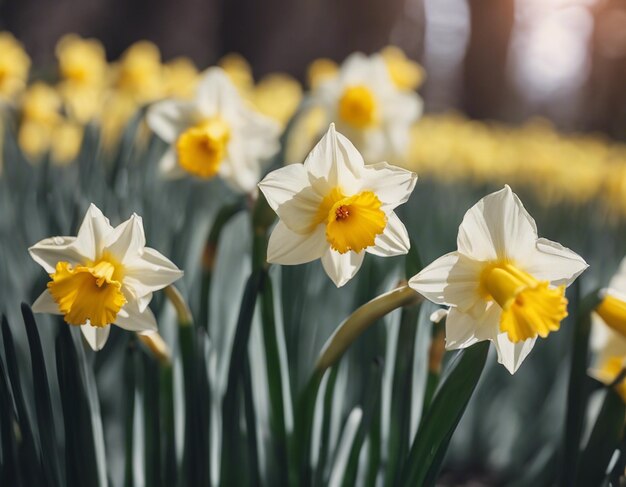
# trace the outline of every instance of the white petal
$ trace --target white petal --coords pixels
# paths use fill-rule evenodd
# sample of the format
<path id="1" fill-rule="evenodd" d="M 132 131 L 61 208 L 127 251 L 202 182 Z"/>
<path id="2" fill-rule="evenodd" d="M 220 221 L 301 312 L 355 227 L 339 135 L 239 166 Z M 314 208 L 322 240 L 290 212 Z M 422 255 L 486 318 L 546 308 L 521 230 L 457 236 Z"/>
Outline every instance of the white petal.
<path id="1" fill-rule="evenodd" d="M 375 245 L 366 249 L 367 252 L 371 254 L 386 257 L 388 256 L 403 255 L 409 252 L 410 246 L 410 238 L 404 225 L 395 213 L 391 212 L 387 217 L 387 223 L 383 233 L 377 236 L 375 241 Z"/>
<path id="2" fill-rule="evenodd" d="M 482 267 L 481 263 L 472 260 L 456 252 L 451 252 L 436 260 L 408 281 L 411 287 L 431 301 L 440 304 L 457 307 L 462 311 L 468 311 L 482 300 L 478 291 L 480 274 Z"/>
<path id="3" fill-rule="evenodd" d="M 312 186 L 307 186 L 300 191 L 291 199 L 279 206 L 276 211 L 281 221 L 292 231 L 303 234 L 307 234 L 311 232 L 313 227 L 319 223 L 318 214 L 322 199 L 317 191 Z"/>
<path id="4" fill-rule="evenodd" d="M 328 250 L 323 254 L 322 259 L 323 268 L 337 287 L 342 287 L 357 273 L 361 266 L 366 252 L 358 253 L 351 251 L 342 254 L 332 249 L 328 248 Z"/>
<path id="5" fill-rule="evenodd" d="M 81 331 L 88 344 L 89 344 L 94 351 L 98 351 L 102 349 L 106 343 L 108 339 L 110 332 L 111 325 L 107 325 L 103 327 L 95 327 L 88 324 L 85 324 L 80 326 Z"/>
<path id="6" fill-rule="evenodd" d="M 550 281 L 553 285 L 571 284 L 588 266 L 584 259 L 574 252 L 558 243 L 543 238 L 539 238 L 536 244 L 536 249 L 528 254 L 524 261 L 520 263 L 524 270 L 537 279 Z"/>
<path id="7" fill-rule="evenodd" d="M 175 142 L 180 133 L 184 131 L 189 126 L 193 124 L 194 114 L 193 104 L 189 102 L 185 102 L 173 100 L 165 100 L 154 104 L 149 108 L 146 117 L 149 128 L 154 132 L 164 141 L 170 143 Z"/>
<path id="8" fill-rule="evenodd" d="M 621 262 L 618 270 L 611 280 L 608 287 L 609 287 L 608 293 L 625 301 L 626 301 L 626 256 Z"/>
<path id="9" fill-rule="evenodd" d="M 496 337 L 501 311 L 498 306 L 493 305 L 487 307 L 481 315 L 477 316 L 451 308 L 446 321 L 446 348 L 449 350 L 466 348 L 480 341 L 490 340 Z"/>
<path id="10" fill-rule="evenodd" d="M 483 261 L 501 259 L 511 259 L 515 261 L 523 261 L 526 255 L 535 248 L 537 233 L 535 222 L 525 209 L 519 199 L 507 185 L 501 190 L 484 197 L 466 213 L 460 227 L 457 241 L 458 251 L 477 260 Z"/>
<path id="11" fill-rule="evenodd" d="M 336 131 L 334 124 L 331 124 L 327 132 L 311 151 L 304 163 L 305 168 L 313 177 L 326 180 L 331 187 L 339 186 L 345 194 L 350 195 L 356 193 L 359 187 L 359 181 L 364 165 L 362 156 L 350 141 L 344 136 Z"/>
<path id="12" fill-rule="evenodd" d="M 144 247 L 140 253 L 125 263 L 125 273 L 123 281 L 124 286 L 128 288 L 136 300 L 145 296 L 148 297 L 147 303 L 144 299 L 139 305 L 139 310 L 143 311 L 149 302 L 152 292 L 162 289 L 182 277 L 184 273 L 173 263 L 159 252 L 149 247 Z"/>
<path id="13" fill-rule="evenodd" d="M 211 67 L 204 72 L 198 84 L 195 101 L 199 112 L 205 117 L 210 117 L 218 115 L 222 116 L 227 119 L 236 118 L 236 114 L 241 106 L 242 101 L 235 87 L 230 80 L 227 74 L 220 67 Z"/>
<path id="14" fill-rule="evenodd" d="M 303 164 L 291 164 L 271 172 L 258 184 L 259 188 L 265 196 L 270 206 L 276 211 L 278 207 L 294 198 L 295 195 L 303 190 L 310 185 L 307 172 Z"/>
<path id="15" fill-rule="evenodd" d="M 50 293 L 46 290 L 39 296 L 33 304 L 31 308 L 36 313 L 40 313 L 61 314 L 61 313 L 57 304 L 52 297 Z"/>
<path id="16" fill-rule="evenodd" d="M 267 261 L 271 263 L 286 265 L 294 265 L 301 264 L 321 258 L 324 253 L 328 248 L 328 243 L 325 237 L 325 228 L 322 224 L 318 226 L 313 233 L 306 235 L 299 234 L 292 231 L 281 221 L 279 221 L 272 232 L 269 239 Z"/>
<path id="17" fill-rule="evenodd" d="M 498 362 L 504 365 L 508 371 L 512 374 L 516 372 L 523 361 L 531 351 L 536 341 L 536 338 L 532 338 L 518 343 L 514 343 L 509 340 L 507 333 L 499 333 L 493 342 L 496 347 L 498 358 Z"/>
<path id="18" fill-rule="evenodd" d="M 374 192 L 387 209 L 393 209 L 399 205 L 405 203 L 409 198 L 417 182 L 417 174 L 395 166 L 390 165 L 385 162 L 368 165 L 364 168 L 362 175 L 362 190 L 370 190 Z"/>
<path id="19" fill-rule="evenodd" d="M 113 230 L 108 218 L 105 217 L 99 208 L 92 203 L 89 208 L 78 231 L 76 239 L 76 244 L 88 260 L 94 260 L 100 255 L 103 248 L 105 239 Z"/>
<path id="20" fill-rule="evenodd" d="M 116 325 L 126 330 L 138 332 L 150 330 L 154 331 L 158 331 L 156 320 L 150 308 L 146 308 L 142 311 L 139 310 L 136 302 L 128 302 L 119 312 L 115 322 Z"/>
<path id="21" fill-rule="evenodd" d="M 61 261 L 66 261 L 74 266 L 90 258 L 83 253 L 90 253 L 90 249 L 83 249 L 76 245 L 76 237 L 51 237 L 40 241 L 28 249 L 31 256 L 34 260 L 44 268 L 46 272 L 50 274 L 55 272 L 56 264 Z"/>
<path id="22" fill-rule="evenodd" d="M 133 214 L 130 218 L 116 227 L 107 237 L 105 241 L 104 250 L 109 252 L 123 264 L 125 265 L 133 260 L 140 254 L 146 243 L 142 220 L 140 216 Z"/>

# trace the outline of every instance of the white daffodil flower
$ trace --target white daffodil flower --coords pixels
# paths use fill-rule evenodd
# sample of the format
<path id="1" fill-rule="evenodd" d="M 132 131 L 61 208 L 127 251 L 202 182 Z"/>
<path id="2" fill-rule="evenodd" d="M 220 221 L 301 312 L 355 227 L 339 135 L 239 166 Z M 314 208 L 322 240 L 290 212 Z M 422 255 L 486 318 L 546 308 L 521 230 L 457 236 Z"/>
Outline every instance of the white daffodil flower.
<path id="1" fill-rule="evenodd" d="M 579 255 L 557 243 L 538 237 L 535 222 L 509 187 L 504 188 L 483 198 L 467 212 L 460 226 L 457 241 L 458 250 L 440 257 L 409 281 L 411 287 L 433 302 L 451 307 L 446 322 L 446 349 L 466 348 L 479 341 L 488 340 L 493 341 L 498 353 L 498 360 L 513 374 L 531 350 L 538 336 L 545 337 L 551 332 L 559 329 L 561 320 L 567 316 L 567 301 L 564 295 L 566 287 L 589 266 Z"/>
<path id="2" fill-rule="evenodd" d="M 595 357 L 589 374 L 606 384 L 612 383 L 626 365 L 626 257 L 621 262 L 618 270 L 609 283 L 608 288 L 601 290 L 602 302 L 596 307 L 593 319 L 590 341 Z M 626 401 L 626 380 L 622 382 L 616 389 Z"/>
<path id="3" fill-rule="evenodd" d="M 153 292 L 163 288 L 181 277 L 183 272 L 156 250 L 145 246 L 145 237 L 141 217 L 134 214 L 126 221 L 115 227 L 111 226 L 108 220 L 93 203 L 88 210 L 76 237 L 56 237 L 46 238 L 28 249 L 32 258 L 50 274 L 51 280 L 45 290 L 33 304 L 33 312 L 63 315 L 68 324 L 80 326 L 83 334 L 90 346 L 95 350 L 100 350 L 105 344 L 110 332 L 110 325 L 114 324 L 129 331 L 144 332 L 158 331 L 155 317 L 148 307 Z"/>
<path id="4" fill-rule="evenodd" d="M 338 287 L 343 286 L 354 276 L 362 264 L 365 253 L 383 256 L 407 254 L 410 244 L 406 228 L 393 211 L 398 206 L 407 201 L 417 181 L 417 174 L 382 162 L 366 166 L 361 155 L 347 138 L 335 131 L 332 123 L 326 134 L 313 149 L 303 164 L 292 164 L 269 173 L 258 185 L 280 220 L 270 236 L 267 262 L 288 265 L 301 264 L 321 258 L 325 271 Z"/>
<path id="5" fill-rule="evenodd" d="M 246 193 L 254 190 L 261 176 L 262 163 L 277 153 L 279 147 L 280 125 L 250 108 L 241 97 L 229 78 L 221 68 L 213 67 L 206 71 L 199 83 L 194 101 L 164 100 L 151 106 L 147 115 L 148 126 L 162 139 L 171 145 L 159 164 L 162 172 L 171 177 L 178 177 L 190 174 L 203 179 L 209 179 L 219 175 L 236 191 Z"/>
<path id="6" fill-rule="evenodd" d="M 405 158 L 408 147 L 410 126 L 422 115 L 423 103 L 418 93 L 400 90 L 393 82 L 384 59 L 378 54 L 368 57 L 360 53 L 355 53 L 344 61 L 337 76 L 329 78 L 318 86 L 311 95 L 312 104 L 324 107 L 330 122 L 336 123 L 337 129 L 348 137 L 362 154 L 367 163 L 382 160 L 401 161 Z"/>

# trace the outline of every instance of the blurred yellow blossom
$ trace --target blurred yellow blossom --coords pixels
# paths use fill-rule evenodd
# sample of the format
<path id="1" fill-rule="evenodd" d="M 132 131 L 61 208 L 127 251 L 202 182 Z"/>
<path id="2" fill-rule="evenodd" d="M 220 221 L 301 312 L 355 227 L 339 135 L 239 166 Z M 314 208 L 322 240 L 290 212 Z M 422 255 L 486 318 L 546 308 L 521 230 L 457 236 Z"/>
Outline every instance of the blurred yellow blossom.
<path id="1" fill-rule="evenodd" d="M 307 76 L 308 84 L 311 89 L 315 89 L 323 82 L 329 79 L 336 78 L 339 68 L 336 62 L 327 58 L 319 58 L 310 64 L 307 70 Z"/>
<path id="2" fill-rule="evenodd" d="M 395 46 L 387 46 L 379 52 L 385 62 L 391 78 L 396 87 L 403 90 L 416 90 L 423 82 L 425 78 L 425 72 L 421 65 L 406 57 L 405 53 L 399 48 Z"/>
<path id="3" fill-rule="evenodd" d="M 77 156 L 80 150 L 83 138 L 84 129 L 80 124 L 65 120 L 54 127 L 52 134 L 51 145 L 50 149 L 53 162 L 59 165 L 63 165 L 71 163 Z"/>
<path id="4" fill-rule="evenodd" d="M 107 65 L 105 51 L 101 43 L 95 39 L 84 39 L 74 34 L 69 34 L 62 37 L 57 44 L 55 50 L 59 65 L 59 74 L 62 81 L 71 82 L 75 87 L 80 86 L 87 86 L 91 87 L 100 85 L 104 82 Z"/>
<path id="5" fill-rule="evenodd" d="M 267 76 L 260 81 L 256 86 L 252 94 L 252 100 L 254 105 L 259 112 L 277 121 L 284 127 L 289 121 L 297 109 L 302 98 L 302 89 L 298 81 L 288 75 L 280 73 L 276 73 Z"/>
<path id="6" fill-rule="evenodd" d="M 25 87 L 28 77 L 30 65 L 30 59 L 24 50 L 20 42 L 15 39 L 13 35 L 7 32 L 0 32 L 0 97 L 4 97 L 8 98 L 19 92 Z"/>
<path id="7" fill-rule="evenodd" d="M 62 105 L 60 96 L 54 88 L 42 82 L 35 82 L 26 90 L 22 97 L 21 113 L 23 120 L 42 123 L 54 123 L 59 119 L 60 115 L 61 105 Z"/>
<path id="8" fill-rule="evenodd" d="M 163 94 L 164 83 L 160 52 L 156 45 L 147 41 L 139 41 L 128 48 L 123 54 L 120 60 L 114 67 L 114 88 L 130 97 L 139 105 L 159 99 Z"/>
<path id="9" fill-rule="evenodd" d="M 224 70 L 232 82 L 240 92 L 245 92 L 251 89 L 254 85 L 254 81 L 251 68 L 247 60 L 239 54 L 235 53 L 230 53 L 222 57 L 218 62 L 218 66 Z"/>
<path id="10" fill-rule="evenodd" d="M 184 57 L 178 57 L 169 61 L 163 66 L 164 74 L 164 96 L 170 97 L 190 99 L 194 95 L 199 78 L 199 73 L 197 68 L 191 59 Z"/>

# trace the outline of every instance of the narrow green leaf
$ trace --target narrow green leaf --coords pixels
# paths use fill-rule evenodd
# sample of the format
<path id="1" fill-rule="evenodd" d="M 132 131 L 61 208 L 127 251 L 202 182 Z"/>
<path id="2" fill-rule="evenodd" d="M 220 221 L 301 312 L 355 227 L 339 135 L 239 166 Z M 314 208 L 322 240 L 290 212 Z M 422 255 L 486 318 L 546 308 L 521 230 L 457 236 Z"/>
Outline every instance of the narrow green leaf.
<path id="1" fill-rule="evenodd" d="M 163 476 L 164 486 L 168 487 L 176 485 L 177 477 L 176 445 L 175 440 L 174 400 L 173 383 L 173 369 L 172 364 L 162 364 L 160 371 L 160 396 L 162 416 L 161 425 L 163 438 L 161 459 L 163 471 Z"/>
<path id="2" fill-rule="evenodd" d="M 21 438 L 18 442 L 18 455 L 21 473 L 26 485 L 41 485 L 45 482 L 51 481 L 51 479 L 47 479 L 42 469 L 40 453 L 37 448 L 33 433 L 32 427 L 26 407 L 26 401 L 24 397 L 19 372 L 19 368 L 12 334 L 8 322 L 3 315 L 2 326 L 2 332 L 8 376 L 16 409 Z"/>
<path id="3" fill-rule="evenodd" d="M 197 417 L 196 408 L 197 401 L 195 395 L 196 374 L 194 329 L 192 325 L 179 325 L 178 329 L 179 333 L 179 343 L 182 362 L 185 397 L 185 428 L 183 454 L 182 477 L 181 481 L 183 485 L 197 485 L 199 462 L 200 459 L 196 458 L 197 432 L 197 426 L 196 421 Z"/>
<path id="4" fill-rule="evenodd" d="M 277 332 L 274 309 L 274 298 L 271 278 L 268 276 L 261 287 L 261 305 L 262 327 L 266 359 L 266 363 L 271 411 L 270 421 L 279 479 L 281 485 L 287 485 L 289 476 L 289 464 L 287 456 L 287 435 L 285 421 L 284 401 L 281 363 L 279 355 Z M 287 388 L 290 383 L 287 381 Z"/>
<path id="5" fill-rule="evenodd" d="M 591 314 L 600 301 L 597 290 L 584 297 L 578 304 L 573 340 L 569 381 L 567 403 L 567 408 L 560 478 L 560 486 L 567 487 L 573 485 L 578 461 L 581 437 L 587 406 L 589 392 L 585 388 L 587 373 L 589 349 L 589 339 L 591 324 Z"/>
<path id="6" fill-rule="evenodd" d="M 57 372 L 64 419 L 67 487 L 99 486 L 99 478 L 92 426 L 90 405 L 86 392 L 82 383 L 81 370 L 76 349 L 72 339 L 69 326 L 62 326 L 56 340 L 56 350 Z"/>
<path id="7" fill-rule="evenodd" d="M 164 486 L 161 475 L 160 412 L 159 389 L 159 375 L 158 364 L 150 354 L 142 353 L 141 362 L 143 385 L 143 408 L 144 430 L 144 453 L 145 483 L 146 485 L 158 487 Z"/>
<path id="8" fill-rule="evenodd" d="M 452 435 L 460 420 L 479 380 L 486 361 L 489 349 L 489 341 L 484 341 L 460 351 L 448 375 L 435 395 L 431 404 L 425 414 L 402 470 L 400 485 L 414 485 L 425 486 L 432 485 L 439 470 Z"/>
<path id="9" fill-rule="evenodd" d="M 210 485 L 210 435 L 209 416 L 208 412 L 211 399 L 208 374 L 207 353 L 209 342 L 208 334 L 204 328 L 200 327 L 196 329 L 196 356 L 195 363 L 196 369 L 195 378 L 196 382 L 195 389 L 195 399 L 197 403 L 194 408 L 196 412 L 196 456 L 199 462 L 198 471 L 199 485 Z"/>
<path id="10" fill-rule="evenodd" d="M 580 457 L 573 485 L 583 487 L 601 485 L 606 477 L 610 460 L 618 447 L 623 434 L 626 407 L 621 397 L 612 389 L 607 389 L 603 403 L 588 441 Z"/>
<path id="11" fill-rule="evenodd" d="M 258 445 L 257 440 L 256 417 L 252 388 L 252 380 L 249 360 L 246 355 L 245 360 L 242 388 L 243 386 L 244 405 L 246 424 L 246 435 L 248 455 L 247 471 L 250 486 L 259 486 L 261 483 L 259 467 Z"/>
<path id="12" fill-rule="evenodd" d="M 380 410 L 376 407 L 380 401 L 383 367 L 383 363 L 382 359 L 375 359 L 371 365 L 368 377 L 369 377 L 365 399 L 363 403 L 363 416 L 351 448 L 350 454 L 341 486 L 348 487 L 356 484 L 359 462 L 359 458 L 366 436 L 370 430 L 375 413 Z"/>
<path id="13" fill-rule="evenodd" d="M 311 442 L 314 412 L 316 400 L 323 374 L 322 372 L 315 371 L 298 399 L 295 417 L 294 438 L 294 443 L 296 454 L 294 459 L 298 462 L 299 478 L 298 487 L 306 487 L 311 485 L 313 478 L 313 473 L 311 467 L 310 460 Z"/>
<path id="14" fill-rule="evenodd" d="M 125 431 L 125 460 L 124 483 L 124 487 L 134 487 L 135 483 L 134 478 L 133 462 L 134 452 L 134 426 L 135 398 L 136 380 L 135 376 L 136 364 L 136 345 L 134 339 L 130 339 L 125 353 L 124 362 L 124 407 L 125 421 L 124 425 Z"/>
<path id="15" fill-rule="evenodd" d="M 234 456 L 236 440 L 239 436 L 238 422 L 240 413 L 239 394 L 239 386 L 243 377 L 245 363 L 248 351 L 248 343 L 257 296 L 267 275 L 266 270 L 254 270 L 248 279 L 241 302 L 228 370 L 228 381 L 224 398 L 222 420 L 223 427 L 222 442 L 222 482 L 227 485 L 232 485 L 232 476 L 236 474 L 237 461 Z"/>
<path id="16" fill-rule="evenodd" d="M 17 487 L 22 487 L 21 473 L 18 467 L 18 440 L 16 437 L 16 432 L 19 428 L 8 380 L 2 360 L 0 358 L 0 408 L 2 412 L 0 415 L 0 443 L 2 447 L 2 462 L 0 465 L 0 485 L 14 485 Z M 4 315 L 1 319 L 5 320 Z"/>
<path id="17" fill-rule="evenodd" d="M 320 441 L 320 451 L 316 471 L 316 478 L 315 485 L 324 485 L 324 469 L 326 465 L 329 449 L 331 420 L 333 399 L 339 370 L 339 365 L 335 365 L 330 369 L 324 392 L 322 425 Z"/>
<path id="18" fill-rule="evenodd" d="M 62 472 L 58 446 L 56 442 L 56 434 L 45 362 L 35 319 L 31 310 L 27 304 L 22 304 L 21 310 L 27 334 L 30 351 L 35 406 L 42 454 L 42 464 L 46 477 L 53 485 L 62 486 L 66 483 L 62 477 Z"/>

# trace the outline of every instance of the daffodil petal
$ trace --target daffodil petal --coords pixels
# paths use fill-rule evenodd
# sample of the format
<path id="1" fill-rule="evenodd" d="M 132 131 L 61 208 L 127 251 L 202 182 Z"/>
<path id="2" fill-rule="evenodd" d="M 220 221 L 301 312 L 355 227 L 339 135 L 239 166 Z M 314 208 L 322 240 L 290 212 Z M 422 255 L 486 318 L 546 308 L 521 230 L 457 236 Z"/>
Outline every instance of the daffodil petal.
<path id="1" fill-rule="evenodd" d="M 51 237 L 42 240 L 28 249 L 31 256 L 36 262 L 44 268 L 47 273 L 54 273 L 57 262 L 62 261 L 66 261 L 75 266 L 89 257 L 84 255 L 85 253 L 90 254 L 90 250 L 80 248 L 76 241 L 76 237 Z"/>
<path id="2" fill-rule="evenodd" d="M 310 185 L 307 171 L 302 164 L 292 164 L 273 171 L 266 176 L 259 184 L 259 188 L 263 193 L 270 207 L 275 211 L 282 205 L 294 198 L 296 194 L 302 191 Z"/>
<path id="3" fill-rule="evenodd" d="M 345 194 L 353 194 L 359 191 L 358 179 L 365 164 L 361 155 L 350 141 L 344 136 L 336 131 L 334 124 L 331 124 L 327 132 L 311 151 L 304 163 L 305 168 L 313 177 L 326 180 L 331 187 L 340 187 Z"/>
<path id="4" fill-rule="evenodd" d="M 111 326 L 109 325 L 102 327 L 95 327 L 88 324 L 85 324 L 80 326 L 81 331 L 85 339 L 90 346 L 94 351 L 98 351 L 102 349 L 106 343 L 108 339 L 110 332 Z"/>
<path id="5" fill-rule="evenodd" d="M 464 312 L 471 310 L 481 298 L 478 291 L 481 264 L 466 257 L 456 252 L 451 252 L 436 260 L 415 276 L 409 280 L 409 285 L 415 290 L 430 300 L 438 304 L 457 307 Z"/>
<path id="6" fill-rule="evenodd" d="M 474 259 L 482 261 L 505 259 L 519 260 L 523 261 L 527 254 L 534 249 L 537 239 L 537 230 L 534 220 L 528 213 L 517 196 L 512 191 L 508 185 L 502 189 L 483 198 L 466 213 L 460 226 L 457 241 L 458 251 L 463 254 Z"/>
<path id="7" fill-rule="evenodd" d="M 466 348 L 480 341 L 489 340 L 493 339 L 496 335 L 501 311 L 497 306 L 489 306 L 481 316 L 477 318 L 468 313 L 460 311 L 455 308 L 450 308 L 446 321 L 446 348 L 450 350 Z"/>
<path id="8" fill-rule="evenodd" d="M 122 308 L 118 314 L 115 324 L 121 328 L 130 331 L 138 332 L 151 330 L 154 331 L 158 331 L 157 323 L 155 317 L 150 308 L 146 308 L 142 311 L 139 310 L 136 303 L 130 302 Z"/>
<path id="9" fill-rule="evenodd" d="M 165 287 L 182 277 L 185 273 L 176 267 L 172 262 L 156 250 L 146 246 L 140 253 L 125 263 L 125 267 L 124 286 L 130 289 L 132 293 L 136 298 L 140 298 Z M 140 306 L 140 310 L 145 309 L 145 306 Z"/>
<path id="10" fill-rule="evenodd" d="M 571 250 L 555 242 L 543 238 L 539 238 L 536 244 L 536 250 L 530 253 L 524 261 L 529 263 L 524 266 L 524 270 L 532 275 L 536 279 L 542 281 L 548 281 L 557 286 L 565 284 L 567 286 L 573 282 L 588 266 L 584 259 Z"/>
<path id="11" fill-rule="evenodd" d="M 521 364 L 531 351 L 536 341 L 536 338 L 532 338 L 518 343 L 514 343 L 509 340 L 507 333 L 499 333 L 493 341 L 497 351 L 498 358 L 498 362 L 505 366 L 505 367 L 512 375 L 518 370 Z"/>
<path id="12" fill-rule="evenodd" d="M 324 226 L 320 225 L 311 233 L 307 235 L 298 234 L 290 230 L 283 222 L 279 221 L 272 232 L 269 239 L 267 259 L 269 263 L 273 263 L 285 265 L 294 265 L 301 264 L 315 260 L 321 257 L 328 248 L 328 244 L 325 237 Z"/>
<path id="13" fill-rule="evenodd" d="M 217 67 L 213 67 L 206 70 L 203 74 L 198 84 L 196 94 L 195 103 L 203 117 L 211 117 L 219 113 L 223 117 L 230 121 L 233 118 L 237 118 L 237 113 L 242 105 L 241 99 L 235 87 L 222 69 Z"/>
<path id="14" fill-rule="evenodd" d="M 54 300 L 48 290 L 46 290 L 36 299 L 31 308 L 32 308 L 33 312 L 39 313 L 62 314 L 59 309 L 58 304 Z"/>
<path id="15" fill-rule="evenodd" d="M 342 254 L 329 248 L 321 258 L 323 267 L 327 274 L 337 287 L 342 287 L 357 273 L 361 266 L 364 258 L 365 252 L 358 253 L 351 251 Z"/>
<path id="16" fill-rule="evenodd" d="M 387 217 L 387 222 L 383 232 L 376 237 L 375 245 L 367 248 L 366 251 L 371 254 L 384 257 L 400 255 L 404 255 L 409 251 L 410 245 L 409 236 L 405 226 L 393 211 Z"/>
<path id="17" fill-rule="evenodd" d="M 417 182 L 417 174 L 413 172 L 394 166 L 392 166 L 385 162 L 365 166 L 362 177 L 362 189 L 374 192 L 383 204 L 383 208 L 389 211 L 406 202 L 414 189 Z"/>
<path id="18" fill-rule="evenodd" d="M 81 250 L 85 258 L 89 260 L 95 260 L 96 256 L 101 254 L 105 239 L 113 230 L 108 218 L 104 216 L 101 210 L 92 203 L 89 207 L 78 231 L 76 239 L 76 244 Z"/>
<path id="19" fill-rule="evenodd" d="M 167 179 L 178 179 L 183 177 L 187 174 L 185 170 L 178 164 L 178 160 L 176 152 L 173 146 L 164 153 L 159 163 L 159 170 L 163 177 Z"/>
<path id="20" fill-rule="evenodd" d="M 130 218 L 116 227 L 107 237 L 104 242 L 104 251 L 109 252 L 124 265 L 136 257 L 146 244 L 146 242 L 142 219 L 139 215 L 133 214 Z"/>
<path id="21" fill-rule="evenodd" d="M 146 120 L 151 130 L 159 136 L 163 141 L 170 143 L 175 142 L 180 133 L 193 122 L 194 114 L 193 103 L 171 100 L 163 100 L 152 105 L 149 109 L 146 116 Z"/>

